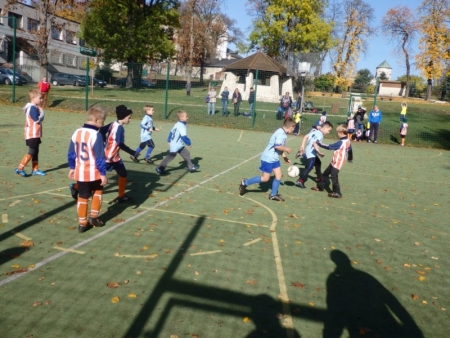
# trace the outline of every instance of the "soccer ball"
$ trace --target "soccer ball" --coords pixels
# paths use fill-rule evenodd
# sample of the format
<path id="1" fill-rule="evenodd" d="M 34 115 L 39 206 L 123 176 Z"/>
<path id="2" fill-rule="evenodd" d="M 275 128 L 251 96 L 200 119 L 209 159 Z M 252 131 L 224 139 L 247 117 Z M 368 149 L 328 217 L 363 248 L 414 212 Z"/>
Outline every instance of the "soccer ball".
<path id="1" fill-rule="evenodd" d="M 288 176 L 294 178 L 299 176 L 299 172 L 300 172 L 299 168 L 296 166 L 293 165 L 291 166 L 287 169 Z"/>

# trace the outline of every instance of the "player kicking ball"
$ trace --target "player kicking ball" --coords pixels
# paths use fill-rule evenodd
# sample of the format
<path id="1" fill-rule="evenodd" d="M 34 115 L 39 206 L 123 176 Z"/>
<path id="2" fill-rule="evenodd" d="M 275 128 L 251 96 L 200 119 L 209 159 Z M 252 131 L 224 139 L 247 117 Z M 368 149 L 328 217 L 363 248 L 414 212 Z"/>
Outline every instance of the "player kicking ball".
<path id="1" fill-rule="evenodd" d="M 282 127 L 275 131 L 275 132 L 271 137 L 261 157 L 261 165 L 259 168 L 262 172 L 262 176 L 256 176 L 249 179 L 242 179 L 239 188 L 239 193 L 241 196 L 245 194 L 246 188 L 250 185 L 269 181 L 269 180 L 273 171 L 275 177 L 272 184 L 272 189 L 268 199 L 281 202 L 285 200 L 277 193 L 281 182 L 282 172 L 279 157 L 281 155 L 286 163 L 290 164 L 291 162 L 285 155 L 284 153 L 291 153 L 291 148 L 286 147 L 287 135 L 293 132 L 296 124 L 292 118 L 288 118 L 284 122 Z"/>

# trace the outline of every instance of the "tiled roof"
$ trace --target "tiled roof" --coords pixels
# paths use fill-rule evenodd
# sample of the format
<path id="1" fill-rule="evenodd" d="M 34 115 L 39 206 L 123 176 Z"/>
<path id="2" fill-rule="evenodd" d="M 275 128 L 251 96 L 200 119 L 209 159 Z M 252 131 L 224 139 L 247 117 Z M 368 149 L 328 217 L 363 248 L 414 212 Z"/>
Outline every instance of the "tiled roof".
<path id="1" fill-rule="evenodd" d="M 274 72 L 282 74 L 287 74 L 287 69 L 282 65 L 265 54 L 260 52 L 258 52 L 248 57 L 243 59 L 242 59 L 230 64 L 224 68 L 225 71 L 236 70 L 258 70 L 265 71 Z"/>
<path id="2" fill-rule="evenodd" d="M 385 60 L 376 68 L 387 68 L 392 69 L 392 68 L 386 60 Z"/>

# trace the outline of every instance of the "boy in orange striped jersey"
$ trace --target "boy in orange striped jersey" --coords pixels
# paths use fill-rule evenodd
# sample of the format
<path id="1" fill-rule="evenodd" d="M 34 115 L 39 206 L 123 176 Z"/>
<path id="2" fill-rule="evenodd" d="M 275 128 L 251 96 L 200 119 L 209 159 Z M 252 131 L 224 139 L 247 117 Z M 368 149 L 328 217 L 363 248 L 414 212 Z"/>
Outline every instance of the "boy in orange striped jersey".
<path id="1" fill-rule="evenodd" d="M 98 217 L 101 208 L 102 200 L 103 188 L 107 183 L 104 147 L 102 135 L 97 132 L 103 125 L 106 118 L 106 112 L 100 108 L 94 107 L 88 110 L 87 115 L 87 122 L 80 128 L 76 130 L 72 136 L 68 151 L 69 174 L 69 178 L 77 181 L 77 208 L 79 221 L 78 232 L 82 233 L 93 227 L 100 227 L 104 224 Z M 92 198 L 90 215 L 89 219 L 87 218 L 88 210 L 88 200 L 92 192 Z"/>
<path id="2" fill-rule="evenodd" d="M 26 144 L 29 148 L 28 153 L 23 158 L 19 165 L 15 170 L 16 174 L 26 178 L 27 174 L 24 169 L 27 164 L 32 160 L 32 175 L 45 176 L 46 173 L 38 169 L 38 162 L 39 146 L 41 142 L 42 134 L 42 124 L 44 117 L 44 112 L 40 105 L 42 99 L 41 94 L 36 88 L 29 91 L 29 96 L 30 102 L 25 105 L 24 110 L 26 120 L 24 133 Z"/>
<path id="3" fill-rule="evenodd" d="M 340 170 L 348 157 L 348 161 L 351 162 L 353 159 L 353 154 L 350 140 L 348 138 L 348 133 L 347 128 L 343 125 L 339 125 L 336 129 L 337 135 L 340 140 L 333 144 L 328 145 L 317 142 L 318 146 L 330 150 L 334 150 L 333 157 L 330 164 L 327 168 L 322 175 L 324 179 L 329 177 L 331 174 L 332 188 L 332 193 L 329 193 L 328 196 L 334 198 L 341 198 L 342 196 L 339 183 L 338 176 Z M 311 189 L 318 191 L 323 191 L 325 184 L 323 180 L 317 182 L 317 187 Z"/>
<path id="4" fill-rule="evenodd" d="M 136 152 L 125 144 L 125 131 L 123 125 L 129 124 L 131 120 L 132 110 L 123 105 L 121 105 L 116 107 L 117 121 L 114 122 L 102 128 L 101 133 L 107 133 L 107 137 L 105 145 L 105 154 L 106 168 L 108 172 L 114 170 L 115 170 L 119 177 L 118 180 L 118 197 L 114 200 L 120 203 L 131 202 L 133 198 L 125 194 L 125 190 L 127 179 L 127 171 L 118 151 L 122 150 L 133 156 Z"/>

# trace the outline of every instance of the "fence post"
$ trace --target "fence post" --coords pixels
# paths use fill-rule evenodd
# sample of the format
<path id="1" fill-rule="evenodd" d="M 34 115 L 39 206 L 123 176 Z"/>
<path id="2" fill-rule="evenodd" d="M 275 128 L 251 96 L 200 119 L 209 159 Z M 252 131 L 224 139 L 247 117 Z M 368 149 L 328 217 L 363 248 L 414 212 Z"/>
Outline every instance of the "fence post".
<path id="1" fill-rule="evenodd" d="M 15 103 L 15 90 L 16 68 L 16 18 L 15 16 L 11 17 L 13 18 L 13 68 L 12 93 L 12 102 Z"/>
<path id="2" fill-rule="evenodd" d="M 88 108 L 88 103 L 89 85 L 89 66 L 90 60 L 88 55 L 86 58 L 86 73 L 85 90 L 85 109 L 87 112 Z"/>
<path id="3" fill-rule="evenodd" d="M 167 119 L 168 98 L 169 83 L 170 65 L 170 61 L 171 60 L 167 59 L 167 66 L 166 83 L 166 87 L 165 91 L 166 91 L 165 95 L 164 112 L 164 119 Z"/>

